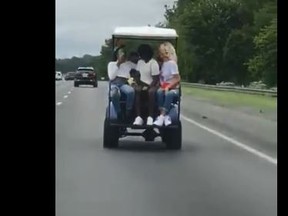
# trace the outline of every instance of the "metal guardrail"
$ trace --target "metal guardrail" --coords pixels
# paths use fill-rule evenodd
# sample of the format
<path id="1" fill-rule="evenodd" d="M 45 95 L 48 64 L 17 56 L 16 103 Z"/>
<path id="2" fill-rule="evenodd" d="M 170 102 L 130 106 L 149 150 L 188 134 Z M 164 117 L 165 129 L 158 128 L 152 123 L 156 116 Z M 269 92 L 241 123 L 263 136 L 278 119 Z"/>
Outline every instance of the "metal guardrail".
<path id="1" fill-rule="evenodd" d="M 181 85 L 184 86 L 199 88 L 207 89 L 211 89 L 215 90 L 224 91 L 237 92 L 250 94 L 265 95 L 275 97 L 277 97 L 277 91 L 270 90 L 256 89 L 241 87 L 228 86 L 210 85 L 205 84 L 193 83 L 181 82 Z"/>

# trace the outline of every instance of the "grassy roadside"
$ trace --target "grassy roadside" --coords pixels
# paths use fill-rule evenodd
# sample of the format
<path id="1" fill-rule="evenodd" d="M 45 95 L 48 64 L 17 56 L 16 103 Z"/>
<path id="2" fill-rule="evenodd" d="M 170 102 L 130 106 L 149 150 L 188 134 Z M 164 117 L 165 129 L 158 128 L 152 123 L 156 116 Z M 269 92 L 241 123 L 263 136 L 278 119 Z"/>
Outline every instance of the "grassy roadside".
<path id="1" fill-rule="evenodd" d="M 220 91 L 207 89 L 203 89 L 192 87 L 186 87 L 182 87 L 183 96 L 188 95 L 192 96 L 195 98 L 201 99 L 208 100 L 219 105 L 229 106 L 234 107 L 249 107 L 261 109 L 276 110 L 277 108 L 277 98 L 267 96 L 257 95 L 248 94 L 235 92 Z"/>

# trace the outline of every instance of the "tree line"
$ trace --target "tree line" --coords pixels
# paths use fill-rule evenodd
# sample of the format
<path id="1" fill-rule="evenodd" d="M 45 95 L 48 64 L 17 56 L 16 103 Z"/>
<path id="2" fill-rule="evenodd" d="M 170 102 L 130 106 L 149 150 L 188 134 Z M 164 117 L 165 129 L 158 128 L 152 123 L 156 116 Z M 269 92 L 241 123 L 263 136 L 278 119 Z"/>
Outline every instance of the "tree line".
<path id="1" fill-rule="evenodd" d="M 247 85 L 251 82 L 260 80 L 269 86 L 277 86 L 277 0 L 178 0 L 171 6 L 165 5 L 165 22 L 159 22 L 156 26 L 171 28 L 175 28 L 179 36 L 177 49 L 179 70 L 183 80 L 190 82 L 201 82 L 209 84 L 215 84 L 222 81 L 231 82 L 240 85 Z M 64 72 L 68 70 L 76 70 L 79 65 L 83 66 L 87 65 L 95 67 L 100 75 L 105 77 L 107 76 L 106 67 L 112 55 L 112 48 L 111 38 L 105 40 L 99 56 L 92 56 L 86 55 L 81 58 L 74 57 L 70 59 L 56 59 L 56 69 Z"/>

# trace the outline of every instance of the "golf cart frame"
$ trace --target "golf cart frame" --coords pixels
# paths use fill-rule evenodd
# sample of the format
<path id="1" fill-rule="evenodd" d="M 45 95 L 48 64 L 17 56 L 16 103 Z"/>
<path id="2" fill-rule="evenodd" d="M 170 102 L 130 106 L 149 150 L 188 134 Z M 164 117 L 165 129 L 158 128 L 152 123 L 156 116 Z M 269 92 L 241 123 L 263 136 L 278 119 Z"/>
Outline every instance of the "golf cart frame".
<path id="1" fill-rule="evenodd" d="M 153 141 L 156 137 L 160 136 L 168 149 L 172 149 L 176 150 L 181 149 L 182 143 L 182 125 L 180 119 L 181 90 L 181 86 L 179 89 L 179 97 L 175 98 L 172 105 L 174 113 L 171 125 L 167 126 L 163 126 L 159 127 L 154 125 L 150 126 L 144 125 L 139 126 L 137 125 L 133 125 L 133 122 L 122 122 L 116 121 L 111 119 L 111 110 L 112 100 L 110 92 L 111 90 L 111 81 L 109 81 L 109 100 L 106 113 L 106 117 L 104 123 L 103 148 L 117 148 L 118 146 L 119 139 L 128 136 L 141 136 L 145 138 L 145 141 Z M 167 41 L 172 42 L 172 43 L 177 51 L 177 43 L 178 35 L 174 29 L 161 28 L 146 26 L 144 27 L 119 27 L 115 29 L 112 35 L 112 49 L 114 50 L 115 39 L 137 40 L 146 41 L 159 41 L 159 43 Z M 128 132 L 127 128 L 140 130 L 141 128 L 145 132 Z M 121 108 L 125 103 L 125 101 L 120 99 Z M 159 132 L 154 131 L 158 129 Z"/>

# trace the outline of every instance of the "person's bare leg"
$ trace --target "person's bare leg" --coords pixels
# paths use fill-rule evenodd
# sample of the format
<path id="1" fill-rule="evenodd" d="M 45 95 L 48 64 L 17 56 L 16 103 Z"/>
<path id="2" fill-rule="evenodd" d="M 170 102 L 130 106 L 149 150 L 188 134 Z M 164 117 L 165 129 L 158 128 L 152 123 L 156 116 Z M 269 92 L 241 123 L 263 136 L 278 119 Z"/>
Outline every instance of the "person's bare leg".
<path id="1" fill-rule="evenodd" d="M 155 106 L 155 96 L 157 89 L 156 87 L 151 87 L 150 89 L 149 87 L 148 94 L 148 114 L 149 114 L 147 119 L 147 123 L 145 124 L 149 125 L 153 125 L 154 108 Z"/>
<path id="2" fill-rule="evenodd" d="M 148 103 L 149 111 L 149 116 L 153 117 L 154 115 L 155 100 L 155 96 L 157 89 L 156 87 L 151 87 L 148 91 L 148 99 L 149 97 L 148 101 L 149 105 Z"/>
<path id="3" fill-rule="evenodd" d="M 141 90 L 140 86 L 136 86 L 135 89 L 135 106 L 136 116 L 141 116 Z"/>
<path id="4" fill-rule="evenodd" d="M 141 92 L 142 88 L 140 86 L 136 86 L 135 89 L 135 106 L 136 116 L 135 120 L 133 124 L 136 125 L 142 125 L 143 123 L 143 119 L 141 117 Z"/>

